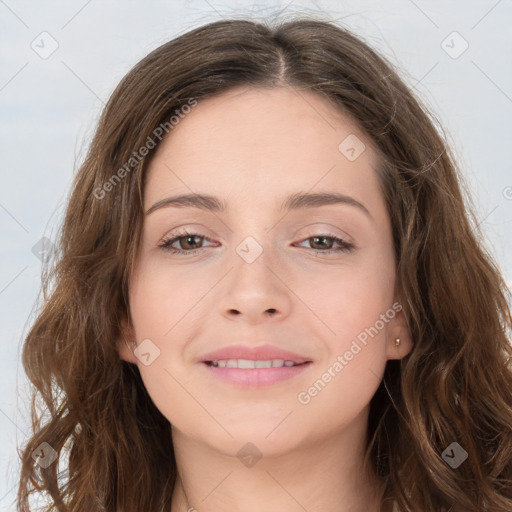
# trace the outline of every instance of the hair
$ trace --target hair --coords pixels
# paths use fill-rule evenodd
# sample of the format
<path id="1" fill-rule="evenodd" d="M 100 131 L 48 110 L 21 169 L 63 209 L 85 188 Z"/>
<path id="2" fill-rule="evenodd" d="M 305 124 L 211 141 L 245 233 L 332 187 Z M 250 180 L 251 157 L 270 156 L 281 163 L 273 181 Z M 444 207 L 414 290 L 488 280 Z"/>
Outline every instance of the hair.
<path id="1" fill-rule="evenodd" d="M 512 324 L 507 288 L 496 264 L 483 245 L 455 159 L 436 127 L 434 117 L 411 92 L 391 63 L 350 31 L 329 21 L 303 17 L 272 24 L 246 19 L 219 20 L 188 31 L 155 49 L 133 67 L 114 90 L 102 113 L 89 150 L 75 176 L 51 266 L 42 281 L 43 302 L 24 341 L 22 361 L 31 385 L 32 435 L 20 452 L 21 474 L 17 498 L 18 510 L 29 510 L 32 495 L 47 495 L 51 500 L 50 510 L 79 512 L 169 510 L 177 471 L 169 422 L 157 409 L 143 385 L 137 366 L 121 359 L 115 345 L 122 335 L 120 319 L 129 318 L 128 281 L 138 255 L 143 219 L 143 195 L 146 171 L 154 151 L 138 154 L 162 125 L 171 136 L 168 120 L 193 100 L 198 102 L 240 86 L 269 88 L 286 87 L 316 92 L 359 126 L 376 148 L 379 158 L 378 176 L 392 224 L 397 265 L 395 285 L 415 346 L 403 360 L 388 360 L 383 380 L 370 403 L 365 468 L 372 468 L 384 481 L 381 510 L 390 511 L 394 501 L 400 512 L 463 510 L 505 512 L 512 510 L 512 384 L 510 331 Z M 457 469 L 451 468 L 441 456 L 453 441 L 459 443 L 469 456 Z M 45 441 L 58 453 L 57 462 L 43 468 L 31 454 Z"/>

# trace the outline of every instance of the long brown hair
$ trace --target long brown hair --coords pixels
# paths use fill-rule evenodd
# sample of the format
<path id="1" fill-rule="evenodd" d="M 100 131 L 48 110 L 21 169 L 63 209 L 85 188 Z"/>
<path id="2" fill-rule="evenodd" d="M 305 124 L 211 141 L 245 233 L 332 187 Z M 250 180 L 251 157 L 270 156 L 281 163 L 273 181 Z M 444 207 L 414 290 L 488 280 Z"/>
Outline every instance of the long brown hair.
<path id="1" fill-rule="evenodd" d="M 43 282 L 43 303 L 23 345 L 23 366 L 33 386 L 33 434 L 21 452 L 22 465 L 17 508 L 26 511 L 34 489 L 46 494 L 57 511 L 88 512 L 95 511 L 124 512 L 169 510 L 177 472 L 169 422 L 156 408 L 146 391 L 136 366 L 120 359 L 116 347 L 122 318 L 129 318 L 128 278 L 137 256 L 142 226 L 144 178 L 153 150 L 139 151 L 164 130 L 172 137 L 171 118 L 197 102 L 239 85 L 259 87 L 287 86 L 317 92 L 358 124 L 374 143 L 380 157 L 379 176 L 391 219 L 397 260 L 397 287 L 415 346 L 402 361 L 388 361 L 384 378 L 370 404 L 366 466 L 374 468 L 385 484 L 381 510 L 390 510 L 394 500 L 401 512 L 456 510 L 506 512 L 512 511 L 512 384 L 510 330 L 512 323 L 506 287 L 494 262 L 482 246 L 453 155 L 436 129 L 432 114 L 411 93 L 391 64 L 346 29 L 321 19 L 295 19 L 274 24 L 235 19 L 210 23 L 183 34 L 152 51 L 125 76 L 108 101 L 83 164 L 75 176 L 55 255 Z M 456 469 L 448 464 L 442 453 L 456 442 L 468 456 Z M 53 464 L 47 464 L 56 453 L 61 456 Z"/>

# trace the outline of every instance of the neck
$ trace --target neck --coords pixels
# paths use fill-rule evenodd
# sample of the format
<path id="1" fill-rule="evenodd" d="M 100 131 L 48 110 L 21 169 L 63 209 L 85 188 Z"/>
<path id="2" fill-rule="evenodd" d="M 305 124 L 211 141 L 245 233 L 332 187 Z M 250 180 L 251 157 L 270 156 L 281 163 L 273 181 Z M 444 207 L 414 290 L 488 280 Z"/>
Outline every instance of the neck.
<path id="1" fill-rule="evenodd" d="M 379 512 L 383 487 L 381 481 L 373 471 L 368 475 L 363 470 L 362 462 L 366 443 L 366 436 L 362 435 L 366 427 L 366 414 L 349 426 L 342 432 L 328 438 L 319 435 L 317 439 L 310 439 L 295 450 L 263 457 L 253 464 L 244 464 L 236 455 L 232 455 L 188 437 L 173 427 L 173 436 L 178 474 L 172 498 L 172 512 L 231 512 L 235 510 L 242 512 L 255 512 L 263 510 L 286 510 L 290 512 L 300 512 L 318 510 L 325 512 Z"/>

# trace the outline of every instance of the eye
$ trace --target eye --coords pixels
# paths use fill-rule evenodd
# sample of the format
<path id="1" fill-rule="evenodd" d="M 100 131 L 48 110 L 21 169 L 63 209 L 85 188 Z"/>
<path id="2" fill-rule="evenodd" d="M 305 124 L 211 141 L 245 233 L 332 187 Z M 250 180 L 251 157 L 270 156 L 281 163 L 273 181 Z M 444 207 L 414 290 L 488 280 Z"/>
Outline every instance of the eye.
<path id="1" fill-rule="evenodd" d="M 190 254 L 194 254 L 199 251 L 202 247 L 196 248 L 195 246 L 200 244 L 202 240 L 208 239 L 198 233 L 192 233 L 185 230 L 184 232 L 173 234 L 171 238 L 164 239 L 159 246 L 162 250 L 177 254 L 181 254 L 185 253 Z M 183 247 L 181 248 L 172 247 L 177 242 Z"/>
<path id="2" fill-rule="evenodd" d="M 315 235 L 305 239 L 302 243 L 310 241 L 314 241 L 309 245 L 319 246 L 320 250 L 314 247 L 313 248 L 317 254 L 329 254 L 339 252 L 350 252 L 355 248 L 354 244 L 350 243 L 343 239 L 335 236 L 325 235 Z M 332 246 L 336 244 L 340 246 L 336 249 L 332 249 Z M 326 248 L 325 246 L 329 246 Z"/>
<path id="3" fill-rule="evenodd" d="M 204 240 L 209 240 L 208 238 L 198 233 L 185 231 L 178 233 L 174 233 L 170 238 L 164 239 L 159 246 L 162 250 L 177 254 L 195 254 L 204 247 L 196 247 Z M 353 250 L 355 246 L 341 238 L 335 236 L 325 235 L 315 235 L 305 239 L 302 243 L 309 241 L 313 241 L 313 245 L 321 246 L 319 249 L 312 248 L 318 254 L 329 254 L 339 252 L 349 252 Z M 339 248 L 331 249 L 334 244 L 338 244 Z M 177 242 L 182 248 L 173 247 Z M 326 244 L 330 247 L 325 247 Z"/>

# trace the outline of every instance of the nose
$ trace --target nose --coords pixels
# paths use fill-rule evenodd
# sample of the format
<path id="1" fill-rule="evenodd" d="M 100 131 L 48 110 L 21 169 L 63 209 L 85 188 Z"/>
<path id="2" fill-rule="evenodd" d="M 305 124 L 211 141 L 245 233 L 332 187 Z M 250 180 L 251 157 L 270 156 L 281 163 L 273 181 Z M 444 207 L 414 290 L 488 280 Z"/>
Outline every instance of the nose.
<path id="1" fill-rule="evenodd" d="M 219 303 L 220 313 L 230 319 L 237 317 L 253 324 L 267 320 L 286 317 L 289 313 L 292 305 L 291 295 L 293 295 L 287 283 L 288 279 L 283 269 L 269 251 L 263 250 L 259 256 L 250 263 L 237 255 L 233 259 L 233 265 L 222 286 L 222 293 Z"/>

